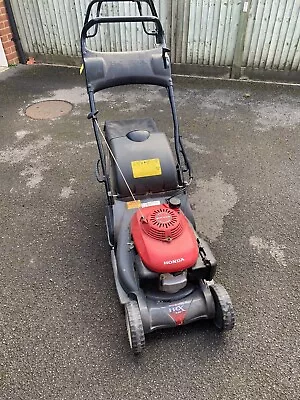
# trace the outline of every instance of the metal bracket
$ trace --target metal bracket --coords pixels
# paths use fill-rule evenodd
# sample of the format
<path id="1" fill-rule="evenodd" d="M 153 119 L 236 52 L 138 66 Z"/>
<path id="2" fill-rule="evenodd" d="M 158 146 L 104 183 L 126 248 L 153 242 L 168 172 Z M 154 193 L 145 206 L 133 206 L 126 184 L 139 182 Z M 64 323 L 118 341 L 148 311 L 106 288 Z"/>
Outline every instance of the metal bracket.
<path id="1" fill-rule="evenodd" d="M 211 261 L 208 259 L 207 259 L 205 251 L 203 247 L 199 246 L 199 253 L 203 262 L 206 268 L 207 267 L 211 267 Z"/>
<path id="2" fill-rule="evenodd" d="M 106 181 L 106 177 L 103 175 L 102 174 L 102 178 L 99 171 L 99 166 L 101 162 L 101 161 L 99 158 L 96 163 L 95 173 L 97 181 L 100 183 L 104 183 Z"/>
<path id="3" fill-rule="evenodd" d="M 91 112 L 87 115 L 87 119 L 96 119 L 96 117 L 99 112 L 98 110 L 93 111 L 95 112 Z"/>

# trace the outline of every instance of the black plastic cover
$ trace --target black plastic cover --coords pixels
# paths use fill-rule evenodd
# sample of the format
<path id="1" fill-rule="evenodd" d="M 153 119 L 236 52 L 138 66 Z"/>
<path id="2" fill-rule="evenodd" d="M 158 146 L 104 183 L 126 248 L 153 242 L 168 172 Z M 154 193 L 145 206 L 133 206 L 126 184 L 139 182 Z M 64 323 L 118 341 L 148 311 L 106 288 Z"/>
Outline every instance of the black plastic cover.
<path id="1" fill-rule="evenodd" d="M 135 130 L 139 130 L 148 131 L 149 133 L 154 132 L 159 132 L 155 122 L 152 118 L 145 118 L 143 119 L 132 119 L 128 120 L 110 121 L 106 121 L 104 128 L 106 137 L 108 141 L 115 138 L 127 136 L 131 132 Z"/>
<path id="2" fill-rule="evenodd" d="M 132 191 L 136 195 L 143 195 L 151 193 L 157 193 L 171 190 L 175 190 L 178 186 L 178 181 L 176 165 L 167 137 L 164 133 L 155 131 L 156 125 L 152 119 L 113 121 L 106 122 L 105 127 L 105 134 L 111 149 Z M 154 176 L 148 176 L 134 177 L 132 162 L 145 160 L 158 160 L 161 168 L 161 173 Z M 128 197 L 130 194 L 125 182 L 113 160 L 112 165 L 114 189 L 120 197 Z M 143 141 L 133 141 L 128 138 L 128 133 L 134 130 L 145 130 L 149 132 L 149 137 Z"/>
<path id="3" fill-rule="evenodd" d="M 86 50 L 84 55 L 85 69 L 88 87 L 95 93 L 103 89 L 122 85 L 135 84 L 143 84 L 156 85 L 166 87 L 170 86 L 171 74 L 171 69 L 169 63 L 165 65 L 162 53 L 162 47 L 158 47 L 150 50 L 126 52 L 110 52 L 104 53 Z"/>

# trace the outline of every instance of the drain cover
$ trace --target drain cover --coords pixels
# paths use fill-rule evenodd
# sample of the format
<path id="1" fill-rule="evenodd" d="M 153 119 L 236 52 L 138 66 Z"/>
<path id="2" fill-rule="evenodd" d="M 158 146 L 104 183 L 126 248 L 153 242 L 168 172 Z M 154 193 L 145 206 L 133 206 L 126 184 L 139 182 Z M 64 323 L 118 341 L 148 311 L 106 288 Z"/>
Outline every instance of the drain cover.
<path id="1" fill-rule="evenodd" d="M 66 101 L 58 100 L 51 100 L 47 101 L 44 101 L 36 103 L 30 106 L 26 110 L 26 115 L 33 119 L 41 120 L 54 119 L 67 114 L 72 110 L 72 104 Z"/>

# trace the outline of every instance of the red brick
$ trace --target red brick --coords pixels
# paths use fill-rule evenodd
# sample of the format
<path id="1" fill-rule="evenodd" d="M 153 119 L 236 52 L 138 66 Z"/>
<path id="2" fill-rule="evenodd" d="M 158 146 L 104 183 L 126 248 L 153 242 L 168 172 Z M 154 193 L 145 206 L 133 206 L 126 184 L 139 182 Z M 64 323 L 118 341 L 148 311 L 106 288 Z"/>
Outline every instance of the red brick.
<path id="1" fill-rule="evenodd" d="M 12 35 L 10 34 L 11 35 L 6 35 L 2 36 L 0 32 L 0 37 L 4 46 L 5 42 L 6 43 L 11 41 Z"/>
<path id="2" fill-rule="evenodd" d="M 18 57 L 13 57 L 15 58 L 7 59 L 9 65 L 10 64 L 14 64 L 12 65 L 19 64 L 19 60 Z"/>
<path id="3" fill-rule="evenodd" d="M 7 47 L 14 46 L 14 44 L 15 44 L 13 40 L 9 39 L 7 40 L 3 40 L 2 38 L 2 41 L 3 47 Z"/>
<path id="4" fill-rule="evenodd" d="M 9 26 L 9 22 L 7 21 L 2 21 L 4 22 L 0 22 L 0 31 L 5 28 L 8 28 Z"/>
<path id="5" fill-rule="evenodd" d="M 3 37 L 1 40 L 4 48 L 7 48 L 15 44 L 14 43 L 12 40 L 3 40 Z"/>
<path id="6" fill-rule="evenodd" d="M 2 38 L 2 41 L 5 42 L 11 41 L 12 37 L 12 34 L 10 33 L 8 34 L 3 36 L 1 34 L 0 35 L 1 36 L 2 36 Z"/>
<path id="7" fill-rule="evenodd" d="M 0 33 L 0 39 L 1 37 L 2 44 L 9 42 L 10 40 L 8 36 L 9 35 L 2 36 Z"/>
<path id="8" fill-rule="evenodd" d="M 2 37 L 6 35 L 9 35 L 11 32 L 10 27 L 5 27 L 7 28 L 0 29 L 0 34 Z"/>
<path id="9" fill-rule="evenodd" d="M 8 21 L 7 15 L 6 14 L 2 14 L 1 16 L 0 14 L 0 22 L 3 22 Z"/>
<path id="10" fill-rule="evenodd" d="M 16 53 L 15 52 L 13 53 L 8 56 L 7 55 L 7 60 L 9 64 L 18 64 L 19 62 L 19 60 Z"/>
<path id="11" fill-rule="evenodd" d="M 9 57 L 12 58 L 13 57 L 17 57 L 17 54 L 15 48 L 12 48 L 10 52 L 11 53 L 6 54 L 8 58 Z"/>
<path id="12" fill-rule="evenodd" d="M 15 51 L 15 46 L 13 42 L 9 42 L 5 44 L 3 44 L 3 46 L 5 53 L 11 54 L 10 53 L 13 51 Z"/>
<path id="13" fill-rule="evenodd" d="M 5 35 L 10 33 L 11 31 L 10 27 L 9 26 L 5 26 L 7 27 L 1 29 L 0 33 L 2 34 L 0 35 Z M 5 24 L 7 22 L 5 21 L 1 22 Z"/>
<path id="14" fill-rule="evenodd" d="M 5 9 L 6 8 L 1 7 L 0 10 L 0 17 L 8 19 L 8 15 Z"/>
<path id="15" fill-rule="evenodd" d="M 3 37 L 1 40 L 4 48 L 10 47 L 13 43 L 12 40 L 5 40 Z"/>
<path id="16" fill-rule="evenodd" d="M 7 49 L 4 49 L 5 55 L 8 56 L 14 53 L 14 49 L 11 47 Z"/>
<path id="17" fill-rule="evenodd" d="M 8 54 L 6 55 L 13 53 L 15 51 L 15 47 L 12 45 L 8 46 L 3 46 L 5 54 Z"/>

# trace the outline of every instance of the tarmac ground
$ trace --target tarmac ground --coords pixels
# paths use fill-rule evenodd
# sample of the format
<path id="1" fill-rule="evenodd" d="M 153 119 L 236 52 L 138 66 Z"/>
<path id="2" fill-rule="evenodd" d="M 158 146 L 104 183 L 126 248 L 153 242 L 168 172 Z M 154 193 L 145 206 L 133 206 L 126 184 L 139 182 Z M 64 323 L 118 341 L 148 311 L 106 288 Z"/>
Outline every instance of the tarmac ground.
<path id="1" fill-rule="evenodd" d="M 199 231 L 209 241 L 218 261 L 216 280 L 226 287 L 234 303 L 237 321 L 234 331 L 218 334 L 210 322 L 195 323 L 176 329 L 154 332 L 146 337 L 146 348 L 142 356 L 134 357 L 129 347 L 122 308 L 117 300 L 104 223 L 105 192 L 93 175 L 97 151 L 90 122 L 85 118 L 89 110 L 84 80 L 77 69 L 39 65 L 10 68 L 0 74 L 0 174 L 1 178 L 0 207 L 1 218 L 0 289 L 0 396 L 2 400 L 52 400 L 151 399 L 298 400 L 300 391 L 300 270 L 299 266 L 300 186 L 300 88 L 296 86 L 175 77 L 176 96 L 182 136 L 193 166 L 195 179 L 189 193 Z M 168 102 L 163 90 L 150 87 L 118 87 L 97 95 L 101 120 L 153 116 L 162 131 L 172 134 Z M 44 100 L 64 100 L 72 104 L 72 112 L 55 119 L 33 120 L 24 113 L 28 106 Z"/>

